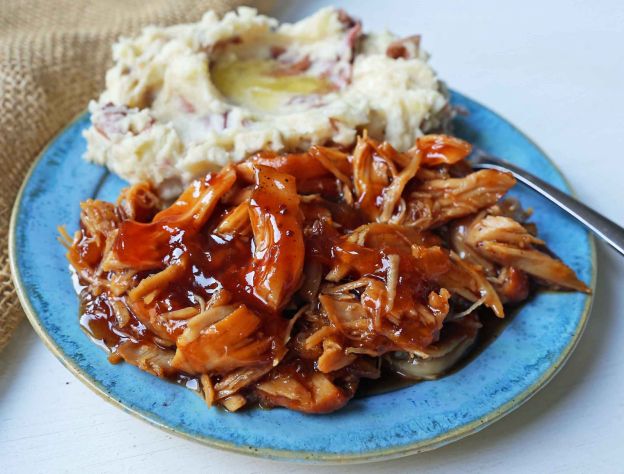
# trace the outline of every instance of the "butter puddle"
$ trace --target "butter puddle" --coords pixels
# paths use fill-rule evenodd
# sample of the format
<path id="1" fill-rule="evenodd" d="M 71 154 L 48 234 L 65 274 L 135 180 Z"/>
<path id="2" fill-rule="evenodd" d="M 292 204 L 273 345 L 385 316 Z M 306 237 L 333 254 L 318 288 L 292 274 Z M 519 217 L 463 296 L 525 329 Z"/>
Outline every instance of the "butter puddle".
<path id="1" fill-rule="evenodd" d="M 302 74 L 283 74 L 284 66 L 275 60 L 255 59 L 249 59 L 243 60 L 236 59 L 227 61 L 219 61 L 211 67 L 211 78 L 217 89 L 231 102 L 237 105 L 258 111 L 274 113 L 294 103 L 306 103 L 306 96 L 318 95 L 327 93 L 335 89 L 330 81 L 325 78 Z"/>

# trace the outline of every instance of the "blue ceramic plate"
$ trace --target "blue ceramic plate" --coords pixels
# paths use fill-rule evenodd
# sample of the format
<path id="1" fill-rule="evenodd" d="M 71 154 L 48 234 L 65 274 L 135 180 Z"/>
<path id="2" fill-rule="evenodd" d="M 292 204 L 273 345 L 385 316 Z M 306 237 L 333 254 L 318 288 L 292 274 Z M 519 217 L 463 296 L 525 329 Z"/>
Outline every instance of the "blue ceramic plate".
<path id="1" fill-rule="evenodd" d="M 329 415 L 312 416 L 281 409 L 255 409 L 232 414 L 219 409 L 208 409 L 201 398 L 188 389 L 156 378 L 128 364 L 110 365 L 103 350 L 90 341 L 78 324 L 78 300 L 73 290 L 63 248 L 57 241 L 57 225 L 66 224 L 71 233 L 79 224 L 79 202 L 88 198 L 115 200 L 125 182 L 81 158 L 86 146 L 81 133 L 89 124 L 89 116 L 84 113 L 55 138 L 34 165 L 21 190 L 13 211 L 10 246 L 13 274 L 21 301 L 35 330 L 64 365 L 106 400 L 168 431 L 218 448 L 270 458 L 324 462 L 362 462 L 406 455 L 436 448 L 480 430 L 526 401 L 551 379 L 572 352 L 586 324 L 592 298 L 580 293 L 541 292 L 522 307 L 499 337 L 464 368 L 440 380 L 419 383 L 396 391 L 352 400 L 345 409 Z M 488 151 L 518 164 L 565 191 L 571 191 L 560 173 L 539 148 L 500 116 L 460 94 L 453 93 L 453 103 L 467 108 L 469 115 L 456 119 L 456 134 Z M 595 264 L 593 242 L 586 230 L 530 191 L 519 188 L 514 191 L 526 207 L 533 208 L 540 235 L 555 253 L 572 266 L 582 280 L 594 286 Z"/>

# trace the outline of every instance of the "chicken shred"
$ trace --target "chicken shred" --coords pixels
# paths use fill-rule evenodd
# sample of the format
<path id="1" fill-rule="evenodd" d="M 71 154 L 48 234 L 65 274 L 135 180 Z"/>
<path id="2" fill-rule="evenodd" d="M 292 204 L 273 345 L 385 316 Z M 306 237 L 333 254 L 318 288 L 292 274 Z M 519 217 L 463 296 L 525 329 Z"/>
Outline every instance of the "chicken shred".
<path id="1" fill-rule="evenodd" d="M 116 204 L 90 200 L 82 202 L 80 228 L 69 244 L 70 234 L 63 234 L 69 260 L 81 284 L 82 323 L 90 334 L 109 348 L 111 363 L 123 360 L 157 376 L 182 381 L 194 379 L 207 404 L 235 411 L 256 404 L 267 407 L 279 406 L 308 413 L 327 413 L 341 408 L 355 395 L 361 378 L 379 378 L 382 359 L 390 361 L 390 367 L 411 367 L 418 378 L 438 377 L 464 355 L 478 335 L 481 317 L 504 317 L 506 303 L 523 301 L 537 284 L 588 292 L 588 287 L 577 278 L 573 270 L 550 253 L 516 206 L 499 201 L 516 182 L 510 175 L 495 170 L 472 171 L 465 159 L 472 148 L 464 141 L 444 135 L 420 136 L 411 150 L 400 152 L 363 134 L 351 150 L 313 146 L 307 152 L 287 153 L 262 152 L 196 181 L 168 207 L 148 182 L 123 190 Z"/>

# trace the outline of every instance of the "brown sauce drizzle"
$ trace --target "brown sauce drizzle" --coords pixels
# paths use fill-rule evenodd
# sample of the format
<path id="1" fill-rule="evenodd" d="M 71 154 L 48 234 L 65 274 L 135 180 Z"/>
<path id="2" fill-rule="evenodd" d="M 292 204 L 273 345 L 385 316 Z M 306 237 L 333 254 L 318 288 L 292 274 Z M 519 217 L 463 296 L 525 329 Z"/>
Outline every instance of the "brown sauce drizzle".
<path id="1" fill-rule="evenodd" d="M 132 331 L 122 332 L 115 328 L 114 315 L 103 300 L 95 298 L 85 292 L 81 292 L 80 323 L 82 328 L 89 336 L 95 342 L 101 347 L 110 352 L 110 348 L 115 346 L 125 339 L 142 339 L 149 338 L 150 333 L 144 325 L 138 321 L 131 327 Z M 492 344 L 511 322 L 516 317 L 519 307 L 509 307 L 505 318 L 496 318 L 488 311 L 483 311 L 480 319 L 482 325 L 475 343 L 461 359 L 448 371 L 439 377 L 439 379 L 460 371 L 478 357 L 488 346 Z M 423 380 L 414 380 L 390 369 L 384 361 L 381 367 L 381 376 L 377 379 L 361 378 L 355 398 L 364 398 L 396 391 L 423 382 Z M 194 391 L 200 391 L 200 385 L 198 377 L 179 372 L 169 380 Z"/>
<path id="2" fill-rule="evenodd" d="M 280 155 L 264 152 L 195 181 L 166 209 L 147 182 L 124 190 L 117 204 L 89 200 L 82 204 L 81 228 L 67 248 L 81 302 L 80 325 L 97 344 L 109 351 L 112 364 L 124 360 L 146 371 L 200 392 L 209 406 L 218 405 L 234 412 L 246 405 L 280 406 L 308 413 L 324 413 L 342 408 L 357 390 L 360 397 L 389 392 L 417 382 L 395 372 L 414 373 L 447 375 L 465 367 L 496 339 L 513 317 L 514 309 L 503 321 L 503 302 L 516 303 L 527 298 L 533 282 L 515 260 L 489 261 L 472 247 L 485 241 L 495 248 L 509 244 L 495 240 L 490 234 L 500 226 L 517 239 L 518 250 L 544 259 L 566 276 L 569 288 L 586 290 L 568 267 L 541 254 L 532 245 L 540 242 L 495 204 L 515 182 L 510 176 L 490 169 L 471 173 L 460 164 L 470 151 L 469 144 L 445 135 L 420 137 L 412 151 L 400 153 L 365 136 L 359 138 L 353 152 L 314 146 L 307 153 Z M 398 351 L 431 356 L 431 362 L 411 370 L 381 356 Z"/>
<path id="3" fill-rule="evenodd" d="M 439 379 L 460 371 L 467 366 L 479 356 L 488 347 L 498 338 L 515 317 L 519 309 L 516 307 L 508 307 L 505 318 L 497 318 L 487 311 L 481 311 L 482 315 L 480 319 L 482 326 L 475 342 L 465 355 L 449 370 L 437 378 Z M 419 383 L 426 382 L 425 380 L 415 380 L 404 376 L 392 370 L 383 362 L 381 370 L 381 377 L 375 380 L 367 379 L 362 379 L 355 398 L 364 398 L 391 392 L 405 388 Z"/>

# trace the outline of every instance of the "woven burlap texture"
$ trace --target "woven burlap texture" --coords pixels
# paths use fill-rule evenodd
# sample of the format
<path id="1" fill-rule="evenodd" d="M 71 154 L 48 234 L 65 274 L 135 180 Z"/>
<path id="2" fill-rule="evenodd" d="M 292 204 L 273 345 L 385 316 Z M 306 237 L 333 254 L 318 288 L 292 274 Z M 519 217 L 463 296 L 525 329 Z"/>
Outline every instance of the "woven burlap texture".
<path id="1" fill-rule="evenodd" d="M 149 24 L 170 24 L 198 20 L 207 9 L 213 9 L 219 13 L 236 6 L 254 2 L 229 0 L 0 0 L 0 255 L 0 350 L 4 347 L 23 314 L 11 281 L 8 254 L 8 237 L 11 209 L 22 181 L 33 161 L 45 145 L 64 125 L 85 108 L 90 98 L 96 97 L 102 88 L 105 70 L 110 66 L 111 44 L 121 34 L 130 34 Z"/>

